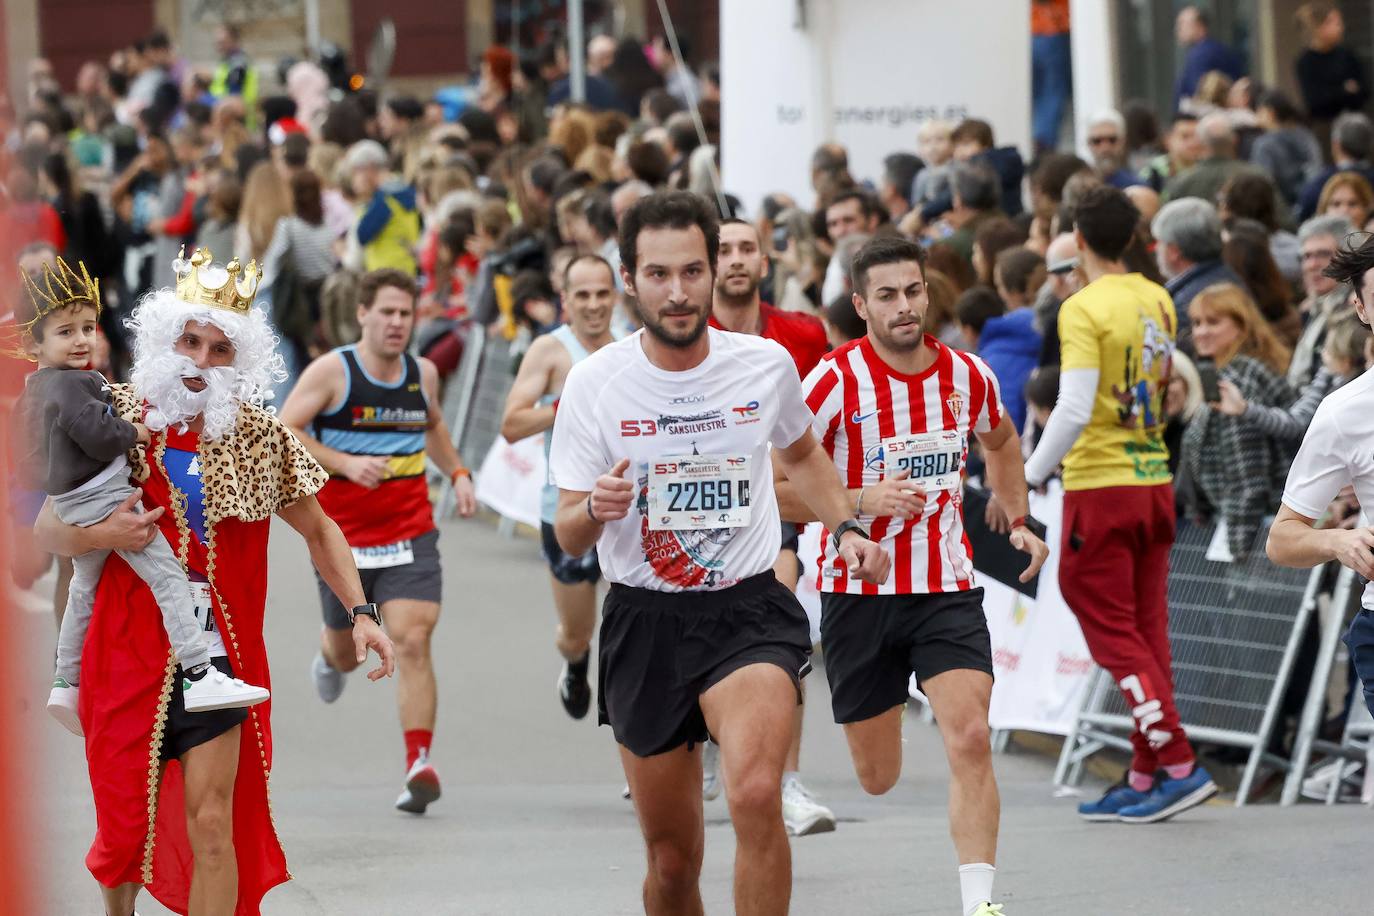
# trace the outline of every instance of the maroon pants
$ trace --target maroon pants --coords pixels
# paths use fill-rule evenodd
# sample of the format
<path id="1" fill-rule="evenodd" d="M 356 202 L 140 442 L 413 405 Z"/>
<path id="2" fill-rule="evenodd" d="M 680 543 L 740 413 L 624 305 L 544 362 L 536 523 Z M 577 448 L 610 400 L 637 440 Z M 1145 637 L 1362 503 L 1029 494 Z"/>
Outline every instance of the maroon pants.
<path id="1" fill-rule="evenodd" d="M 1152 774 L 1158 767 L 1190 763 L 1194 756 L 1174 705 L 1168 632 L 1167 575 L 1175 523 L 1173 487 L 1169 484 L 1150 486 L 1126 486 L 1066 492 L 1059 573 L 1060 592 L 1075 615 L 1094 661 L 1107 670 L 1118 684 L 1135 721 L 1132 770 Z"/>

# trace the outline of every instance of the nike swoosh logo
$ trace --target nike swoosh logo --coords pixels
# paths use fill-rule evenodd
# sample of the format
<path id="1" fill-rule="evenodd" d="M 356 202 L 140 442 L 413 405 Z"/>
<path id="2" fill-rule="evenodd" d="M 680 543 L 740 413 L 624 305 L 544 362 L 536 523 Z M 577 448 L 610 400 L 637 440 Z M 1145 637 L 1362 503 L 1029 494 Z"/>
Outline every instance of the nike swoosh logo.
<path id="1" fill-rule="evenodd" d="M 853 424 L 857 425 L 861 424 L 866 420 L 876 415 L 877 411 L 875 411 L 861 415 L 856 411 L 852 413 L 850 420 Z"/>

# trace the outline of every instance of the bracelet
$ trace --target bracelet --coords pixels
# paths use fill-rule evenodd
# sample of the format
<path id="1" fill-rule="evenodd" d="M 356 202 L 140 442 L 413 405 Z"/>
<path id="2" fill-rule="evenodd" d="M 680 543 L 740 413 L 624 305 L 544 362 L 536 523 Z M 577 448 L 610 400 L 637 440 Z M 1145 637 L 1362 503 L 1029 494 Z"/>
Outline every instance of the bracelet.
<path id="1" fill-rule="evenodd" d="M 450 478 L 451 482 L 456 484 L 456 480 L 460 477 L 471 478 L 471 470 L 461 466 L 452 473 Z"/>
<path id="2" fill-rule="evenodd" d="M 862 501 L 866 488 L 861 486 L 856 502 L 855 516 L 862 515 Z"/>
<path id="3" fill-rule="evenodd" d="M 1013 530 L 1019 528 L 1027 527 L 1027 516 L 1021 516 L 1012 520 L 1010 526 L 1009 530 Z"/>
<path id="4" fill-rule="evenodd" d="M 556 398 L 551 405 L 553 409 L 556 418 L 561 398 Z"/>
<path id="5" fill-rule="evenodd" d="M 592 510 L 590 494 L 585 501 L 585 507 L 588 517 L 594 522 L 601 524 L 600 520 L 596 518 Z"/>

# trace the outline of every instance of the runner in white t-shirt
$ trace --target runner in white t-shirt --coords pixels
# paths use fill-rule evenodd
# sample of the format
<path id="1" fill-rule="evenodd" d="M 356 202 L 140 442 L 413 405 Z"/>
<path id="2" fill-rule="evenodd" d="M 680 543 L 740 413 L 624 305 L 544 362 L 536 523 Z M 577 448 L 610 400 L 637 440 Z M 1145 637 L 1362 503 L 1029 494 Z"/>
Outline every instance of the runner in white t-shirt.
<path id="1" fill-rule="evenodd" d="M 667 192 L 641 199 L 623 217 L 619 241 L 626 290 L 636 298 L 645 329 L 594 353 L 571 369 L 561 395 L 550 459 L 551 478 L 561 490 L 554 531 L 564 552 L 578 556 L 595 545 L 611 589 L 603 608 L 599 653 L 599 719 L 613 728 L 649 852 L 644 897 L 646 912 L 702 912 L 698 882 L 704 846 L 700 745 L 710 734 L 721 747 L 726 792 L 737 835 L 735 913 L 785 913 L 791 892 L 790 851 L 782 819 L 780 783 L 811 645 L 805 612 L 772 572 L 781 537 L 768 445 L 836 538 L 850 575 L 873 582 L 885 580 L 891 561 L 854 521 L 846 492 L 813 434 L 792 358 L 773 341 L 708 329 L 720 228 L 709 202 L 688 192 Z"/>
<path id="2" fill-rule="evenodd" d="M 1326 397 L 1318 407 L 1291 468 L 1280 507 L 1267 539 L 1267 555 L 1276 564 L 1293 567 L 1313 567 L 1335 560 L 1367 579 L 1374 580 L 1374 527 L 1316 529 L 1315 525 L 1342 488 L 1353 486 L 1366 521 L 1374 509 L 1374 413 L 1369 408 L 1374 399 L 1374 370 L 1370 370 Z M 1352 287 L 1355 310 L 1360 320 L 1369 325 L 1374 297 L 1374 238 L 1355 248 L 1342 248 L 1323 273 Z M 1360 613 L 1356 615 L 1345 638 L 1353 663 L 1363 682 L 1366 705 L 1374 714 L 1374 581 L 1365 585 Z"/>

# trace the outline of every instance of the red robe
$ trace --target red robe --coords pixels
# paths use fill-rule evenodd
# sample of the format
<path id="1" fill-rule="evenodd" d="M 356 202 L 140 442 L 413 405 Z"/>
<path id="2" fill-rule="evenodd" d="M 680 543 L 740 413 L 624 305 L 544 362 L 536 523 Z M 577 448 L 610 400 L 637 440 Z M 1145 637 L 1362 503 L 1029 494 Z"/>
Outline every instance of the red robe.
<path id="1" fill-rule="evenodd" d="M 165 907 L 186 914 L 193 866 L 185 822 L 182 770 L 175 760 L 160 770 L 159 754 L 174 663 L 159 611 L 147 585 L 116 555 L 110 555 L 98 586 L 91 625 L 84 647 L 80 707 L 98 828 L 86 861 L 91 873 L 106 887 L 131 882 L 144 884 Z M 143 479 L 145 507 L 166 506 L 158 526 L 187 567 L 206 576 L 213 586 L 214 613 L 235 674 L 248 682 L 271 687 L 263 636 L 268 535 L 271 515 L 283 506 L 319 490 L 327 476 L 301 444 L 276 418 L 256 408 L 242 407 L 234 437 L 202 442 L 194 433 L 155 434 L 153 443 L 132 455 L 135 479 Z M 273 749 L 269 701 L 252 708 L 241 732 L 240 754 L 233 799 L 233 833 L 239 876 L 236 916 L 257 916 L 263 894 L 291 877 L 272 819 L 268 791 Z M 191 533 L 160 459 L 165 444 L 198 452 L 204 489 L 207 543 L 202 545 Z M 127 389 L 116 389 L 116 407 L 125 418 L 138 419 L 142 408 Z"/>

